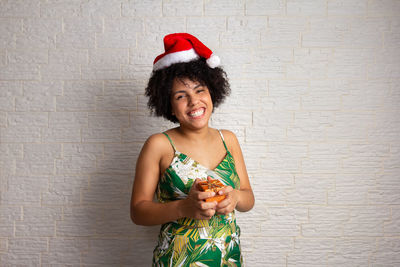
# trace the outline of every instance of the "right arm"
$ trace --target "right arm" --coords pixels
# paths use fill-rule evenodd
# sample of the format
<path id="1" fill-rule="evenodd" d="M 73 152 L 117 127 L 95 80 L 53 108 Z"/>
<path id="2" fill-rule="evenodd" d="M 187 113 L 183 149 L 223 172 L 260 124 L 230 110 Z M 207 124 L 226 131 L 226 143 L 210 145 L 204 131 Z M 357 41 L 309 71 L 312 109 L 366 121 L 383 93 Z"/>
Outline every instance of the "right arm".
<path id="1" fill-rule="evenodd" d="M 157 225 L 176 220 L 185 217 L 189 217 L 197 219 L 209 219 L 215 214 L 216 202 L 205 202 L 204 199 L 213 195 L 213 192 L 200 192 L 197 188 L 198 179 L 195 181 L 186 199 L 172 201 L 165 203 L 158 203 L 153 201 L 160 175 L 160 162 L 168 146 L 170 145 L 162 134 L 157 134 L 150 137 L 145 143 L 137 160 L 135 178 L 132 191 L 131 204 L 130 212 L 132 221 L 136 224 L 141 225 Z"/>

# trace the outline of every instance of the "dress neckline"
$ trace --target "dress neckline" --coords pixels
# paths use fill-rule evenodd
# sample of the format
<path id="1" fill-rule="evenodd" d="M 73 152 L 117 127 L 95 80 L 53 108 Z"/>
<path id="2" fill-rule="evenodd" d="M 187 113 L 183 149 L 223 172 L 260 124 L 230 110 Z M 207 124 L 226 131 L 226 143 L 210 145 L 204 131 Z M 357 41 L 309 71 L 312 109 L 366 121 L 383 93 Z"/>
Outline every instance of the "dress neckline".
<path id="1" fill-rule="evenodd" d="M 214 171 L 225 161 L 229 154 L 231 157 L 231 155 L 225 142 L 222 132 L 218 129 L 217 130 L 219 133 L 226 151 L 226 153 L 224 157 L 214 169 L 213 169 L 206 167 L 198 161 L 192 158 L 186 154 L 181 152 L 178 150 L 176 148 L 172 140 L 166 132 L 164 132 L 162 133 L 166 136 L 170 143 L 173 148 L 174 152 L 174 156 L 171 161 L 170 165 L 165 169 L 164 174 L 168 169 L 172 167 L 172 165 L 175 161 L 175 158 L 178 157 L 178 160 L 182 162 L 181 156 L 180 158 L 179 155 L 183 155 L 186 158 L 193 161 L 195 163 L 203 168 L 208 171 Z"/>
<path id="2" fill-rule="evenodd" d="M 175 152 L 174 158 L 173 158 L 171 163 L 167 169 L 172 166 L 173 163 L 175 158 L 178 157 L 178 158 L 181 162 L 183 160 L 177 155 L 181 155 L 186 156 L 184 157 L 191 160 L 194 162 L 199 166 L 200 166 L 205 169 L 209 171 L 214 171 L 225 161 L 229 154 L 230 154 L 228 150 L 226 150 L 226 153 L 222 160 L 220 161 L 216 167 L 212 169 L 205 166 L 196 160 L 189 156 L 184 153 L 181 152 L 177 150 Z"/>

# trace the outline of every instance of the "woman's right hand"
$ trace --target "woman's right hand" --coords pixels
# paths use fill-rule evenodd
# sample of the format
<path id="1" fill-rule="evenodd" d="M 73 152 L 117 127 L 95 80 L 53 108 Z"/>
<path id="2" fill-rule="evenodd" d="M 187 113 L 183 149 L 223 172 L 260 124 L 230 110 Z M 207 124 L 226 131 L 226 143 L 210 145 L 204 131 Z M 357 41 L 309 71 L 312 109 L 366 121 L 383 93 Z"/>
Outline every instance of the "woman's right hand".
<path id="1" fill-rule="evenodd" d="M 183 217 L 187 217 L 195 219 L 203 219 L 209 220 L 214 215 L 216 211 L 216 207 L 218 203 L 216 201 L 210 202 L 206 202 L 205 199 L 213 196 L 216 194 L 213 192 L 203 192 L 199 190 L 198 184 L 201 180 L 197 178 L 193 184 L 190 190 L 186 199 L 182 200 L 182 204 L 181 208 L 183 213 L 182 214 Z"/>

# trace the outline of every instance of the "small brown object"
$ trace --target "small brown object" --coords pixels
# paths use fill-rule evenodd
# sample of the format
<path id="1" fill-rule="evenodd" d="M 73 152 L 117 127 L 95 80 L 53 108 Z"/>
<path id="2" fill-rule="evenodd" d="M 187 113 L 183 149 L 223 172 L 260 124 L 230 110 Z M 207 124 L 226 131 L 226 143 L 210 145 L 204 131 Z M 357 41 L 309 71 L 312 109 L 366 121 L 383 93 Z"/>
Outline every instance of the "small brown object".
<path id="1" fill-rule="evenodd" d="M 216 196 L 205 199 L 206 202 L 210 202 L 215 201 L 219 202 L 226 198 L 226 195 L 218 195 L 218 192 L 225 187 L 219 180 L 213 179 L 209 179 L 206 181 L 202 181 L 198 184 L 201 191 L 208 192 L 215 192 Z"/>

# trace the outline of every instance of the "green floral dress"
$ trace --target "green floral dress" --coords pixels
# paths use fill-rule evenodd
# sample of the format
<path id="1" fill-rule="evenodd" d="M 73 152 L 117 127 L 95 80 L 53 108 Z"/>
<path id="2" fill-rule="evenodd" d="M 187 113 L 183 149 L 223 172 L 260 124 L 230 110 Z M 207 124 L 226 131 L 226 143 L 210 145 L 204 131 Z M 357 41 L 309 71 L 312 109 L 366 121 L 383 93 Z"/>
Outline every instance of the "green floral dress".
<path id="1" fill-rule="evenodd" d="M 239 239 L 240 235 L 240 228 L 237 226 L 234 212 L 227 215 L 215 215 L 209 220 L 200 220 L 188 218 L 182 218 L 176 221 L 166 223 L 161 226 L 158 242 L 158 244 L 154 250 L 153 262 L 153 266 L 161 267 L 172 266 L 208 266 L 212 267 L 229 266 L 242 266 L 242 258 Z M 157 190 L 157 200 L 162 203 L 186 198 L 189 191 L 193 183 L 196 178 L 205 179 L 209 176 L 215 179 L 219 179 L 223 184 L 231 186 L 238 190 L 240 186 L 240 181 L 235 169 L 234 159 L 227 148 L 221 132 L 220 133 L 222 140 L 227 152 L 226 156 L 218 166 L 213 170 L 208 169 L 186 155 L 177 151 L 170 137 L 165 133 L 175 151 L 175 155 L 170 166 L 166 170 L 164 174 L 160 179 Z"/>

